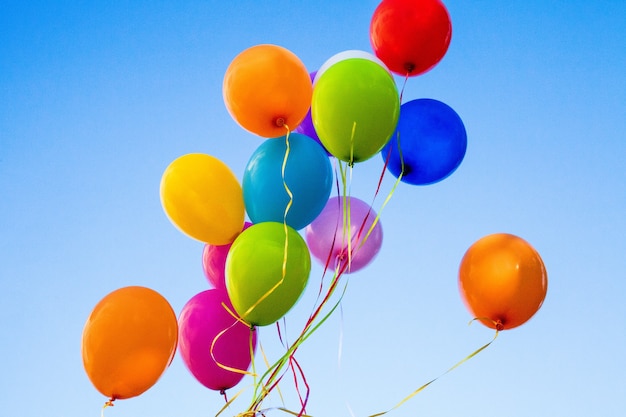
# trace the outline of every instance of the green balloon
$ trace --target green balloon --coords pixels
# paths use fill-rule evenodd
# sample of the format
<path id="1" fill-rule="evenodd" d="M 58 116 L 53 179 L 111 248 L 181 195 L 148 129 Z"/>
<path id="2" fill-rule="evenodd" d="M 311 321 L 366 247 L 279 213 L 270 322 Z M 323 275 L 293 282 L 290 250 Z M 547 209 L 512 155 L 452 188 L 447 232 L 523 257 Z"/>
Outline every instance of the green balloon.
<path id="1" fill-rule="evenodd" d="M 306 287 L 311 267 L 311 260 L 309 250 L 304 240 L 295 229 L 278 222 L 263 222 L 252 225 L 241 233 L 232 244 L 227 257 L 225 269 L 226 287 L 234 309 L 244 321 L 252 326 L 263 326 L 271 324 L 283 317 L 296 303 Z"/>
<path id="2" fill-rule="evenodd" d="M 364 161 L 376 154 L 384 147 L 394 132 L 399 118 L 400 101 L 396 84 L 390 73 L 382 66 L 374 61 L 362 58 L 350 58 L 338 62 L 329 67 L 316 81 L 313 93 L 311 109 L 312 120 L 317 134 L 327 150 L 339 159 L 351 163 Z"/>

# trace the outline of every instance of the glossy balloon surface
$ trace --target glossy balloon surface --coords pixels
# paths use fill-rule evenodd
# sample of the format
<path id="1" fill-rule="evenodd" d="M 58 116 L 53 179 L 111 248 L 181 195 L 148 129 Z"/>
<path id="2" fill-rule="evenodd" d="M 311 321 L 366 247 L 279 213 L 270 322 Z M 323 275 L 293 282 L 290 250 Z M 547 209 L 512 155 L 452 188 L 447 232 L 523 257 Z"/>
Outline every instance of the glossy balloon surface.
<path id="1" fill-rule="evenodd" d="M 223 97 L 227 109 L 235 121 L 243 128 L 262 137 L 272 138 L 286 134 L 286 126 L 292 130 L 301 123 L 310 107 L 312 91 L 312 86 L 307 69 L 295 54 L 283 47 L 269 44 L 263 44 L 248 48 L 235 57 L 228 67 L 223 80 Z"/>
<path id="2" fill-rule="evenodd" d="M 414 76 L 422 74 L 433 68 L 443 57 L 447 51 L 451 40 L 452 32 L 452 27 L 449 14 L 444 4 L 439 0 L 383 0 L 374 11 L 370 24 L 370 39 L 373 51 L 394 73 L 404 76 Z"/>
<path id="3" fill-rule="evenodd" d="M 310 253 L 304 239 L 292 228 L 276 222 L 265 222 L 253 225 L 244 231 L 234 242 L 228 255 L 226 265 L 226 284 L 228 293 L 235 309 L 244 321 L 253 326 L 262 326 L 272 324 L 284 316 L 296 303 L 302 294 L 307 284 L 311 267 Z"/>
<path id="4" fill-rule="evenodd" d="M 309 137 L 295 132 L 288 136 L 266 140 L 253 153 L 244 172 L 242 185 L 246 210 L 252 222 L 257 223 L 270 221 L 277 222 L 285 222 L 296 230 L 302 229 L 317 217 L 323 208 L 330 194 L 333 181 L 333 172 L 328 156 L 322 147 Z"/>
<path id="5" fill-rule="evenodd" d="M 539 254 L 528 242 L 514 235 L 502 233 L 482 237 L 468 249 L 461 262 L 459 272 L 459 287 L 462 298 L 470 312 L 486 326 L 505 330 L 517 327 L 525 323 L 540 309 L 546 296 L 548 284 L 545 266 Z"/>
<path id="6" fill-rule="evenodd" d="M 160 193 L 162 206 L 167 216 L 174 225 L 184 233 L 193 238 L 203 242 L 215 245 L 224 245 L 232 242 L 243 228 L 245 211 L 241 186 L 235 176 L 226 164 L 211 155 L 196 153 L 181 156 L 172 162 L 163 173 L 160 186 Z"/>
<path id="7" fill-rule="evenodd" d="M 110 399 L 126 399 L 140 395 L 154 385 L 170 364 L 176 350 L 178 327 L 175 313 L 166 299 L 153 289 L 137 286 L 131 286 L 118 289 L 105 296 L 94 308 L 85 325 L 82 336 L 82 355 L 84 368 L 89 378 L 97 390 Z"/>
<path id="8" fill-rule="evenodd" d="M 392 138 L 381 151 L 382 159 L 388 161 L 387 169 L 397 178 L 402 174 L 401 180 L 412 185 L 426 185 L 439 182 L 451 175 L 459 166 L 464 158 L 467 147 L 467 134 L 462 120 L 452 108 L 443 102 L 431 99 L 418 99 L 404 103 L 401 107 L 400 116 L 396 130 Z"/>

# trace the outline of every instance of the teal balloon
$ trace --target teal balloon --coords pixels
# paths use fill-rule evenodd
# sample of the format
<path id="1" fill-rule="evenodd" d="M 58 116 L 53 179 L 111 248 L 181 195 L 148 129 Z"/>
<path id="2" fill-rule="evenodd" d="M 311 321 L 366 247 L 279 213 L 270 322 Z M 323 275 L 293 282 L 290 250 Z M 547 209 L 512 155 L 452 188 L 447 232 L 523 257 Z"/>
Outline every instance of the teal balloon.
<path id="1" fill-rule="evenodd" d="M 228 294 L 234 308 L 243 321 L 252 326 L 264 326 L 274 323 L 281 318 L 295 305 L 305 289 L 311 269 L 311 257 L 305 241 L 296 230 L 282 223 L 272 222 L 253 224 L 241 233 L 233 242 L 226 261 L 226 286 Z"/>
<path id="2" fill-rule="evenodd" d="M 300 133 L 291 133 L 287 140 L 286 136 L 265 140 L 253 153 L 246 167 L 243 177 L 242 186 L 246 210 L 252 223 L 271 222 L 283 222 L 297 230 L 302 229 L 313 221 L 323 209 L 330 195 L 333 177 L 332 168 L 325 149 L 313 139 Z M 288 209 L 286 219 L 284 214 L 291 200 L 291 205 Z M 283 164 L 287 157 L 283 178 Z M 287 152 L 287 141 L 290 147 Z M 291 198 L 287 190 L 292 194 Z"/>
<path id="3" fill-rule="evenodd" d="M 386 68 L 375 61 L 363 58 L 348 58 L 332 64 L 316 79 L 313 94 L 311 110 L 312 119 L 317 133 L 326 150 L 339 159 L 351 163 L 364 161 L 378 153 L 389 140 L 395 129 L 399 118 L 400 102 L 397 87 L 393 78 Z"/>

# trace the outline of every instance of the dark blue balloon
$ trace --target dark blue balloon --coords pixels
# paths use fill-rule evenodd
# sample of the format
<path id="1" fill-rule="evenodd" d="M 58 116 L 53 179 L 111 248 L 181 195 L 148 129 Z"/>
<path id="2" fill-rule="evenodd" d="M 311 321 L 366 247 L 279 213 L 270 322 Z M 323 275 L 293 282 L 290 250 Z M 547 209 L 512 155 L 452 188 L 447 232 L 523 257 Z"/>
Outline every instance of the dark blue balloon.
<path id="1" fill-rule="evenodd" d="M 289 150 L 283 179 L 282 169 L 287 147 L 286 136 L 265 140 L 253 153 L 244 172 L 242 184 L 245 208 L 251 221 L 257 223 L 272 221 L 283 223 L 285 212 L 291 198 L 285 188 L 285 183 L 294 198 L 285 219 L 288 225 L 297 230 L 304 228 L 318 216 L 327 203 L 332 187 L 333 173 L 329 159 L 324 149 L 310 137 L 292 132 L 289 136 Z"/>
<path id="2" fill-rule="evenodd" d="M 403 172 L 401 181 L 415 185 L 426 185 L 438 182 L 446 178 L 456 170 L 465 156 L 467 145 L 467 134 L 462 120 L 454 110 L 444 103 L 433 99 L 417 99 L 407 102 L 401 106 L 398 124 L 395 132 L 388 143 L 381 151 L 381 155 L 384 161 L 389 156 L 387 168 L 396 178 Z"/>

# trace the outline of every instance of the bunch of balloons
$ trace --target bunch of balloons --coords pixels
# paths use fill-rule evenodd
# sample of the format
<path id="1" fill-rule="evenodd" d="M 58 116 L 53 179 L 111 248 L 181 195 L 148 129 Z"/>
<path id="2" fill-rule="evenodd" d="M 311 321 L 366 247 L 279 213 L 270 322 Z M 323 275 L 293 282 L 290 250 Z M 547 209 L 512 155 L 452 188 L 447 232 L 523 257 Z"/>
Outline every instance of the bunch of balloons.
<path id="1" fill-rule="evenodd" d="M 449 105 L 426 97 L 403 103 L 394 77 L 413 77 L 429 71 L 444 57 L 452 37 L 449 13 L 440 0 L 383 0 L 372 14 L 370 36 L 373 53 L 349 49 L 333 56 L 311 73 L 294 53 L 278 45 L 262 44 L 248 48 L 234 58 L 225 72 L 222 97 L 231 116 L 243 129 L 263 139 L 245 167 L 241 182 L 225 163 L 211 155 L 197 153 L 180 156 L 165 169 L 160 184 L 161 204 L 168 219 L 184 234 L 203 243 L 202 267 L 212 287 L 190 298 L 177 318 L 164 297 L 142 286 L 122 288 L 106 296 L 94 309 L 83 331 L 83 361 L 88 375 L 96 388 L 111 401 L 138 396 L 156 382 L 172 360 L 176 347 L 191 374 L 204 386 L 222 393 L 240 382 L 253 362 L 259 327 L 271 325 L 283 318 L 297 303 L 308 284 L 312 258 L 334 273 L 332 285 L 287 356 L 279 360 L 254 406 L 259 407 L 281 366 L 291 360 L 299 344 L 313 331 L 316 318 L 342 275 L 364 269 L 376 256 L 384 240 L 380 217 L 368 203 L 345 192 L 331 196 L 335 174 L 331 161 L 342 170 L 380 154 L 386 170 L 405 184 L 430 185 L 449 177 L 460 165 L 466 153 L 467 137 L 462 120 Z M 459 290 L 470 312 L 486 326 L 500 330 L 515 328 L 530 319 L 544 302 L 548 279 L 540 256 L 527 242 L 513 235 L 499 234 L 485 237 L 472 245 L 462 260 L 459 275 Z"/>

